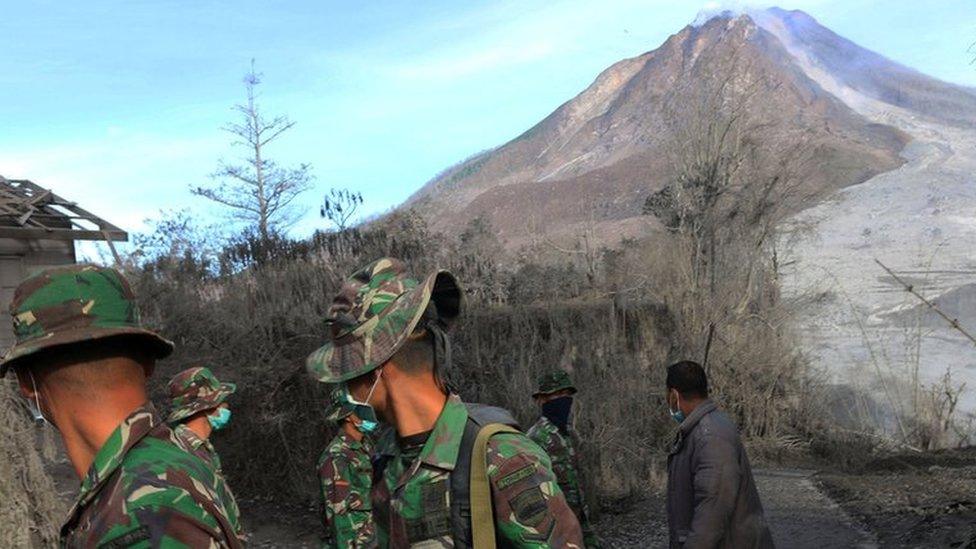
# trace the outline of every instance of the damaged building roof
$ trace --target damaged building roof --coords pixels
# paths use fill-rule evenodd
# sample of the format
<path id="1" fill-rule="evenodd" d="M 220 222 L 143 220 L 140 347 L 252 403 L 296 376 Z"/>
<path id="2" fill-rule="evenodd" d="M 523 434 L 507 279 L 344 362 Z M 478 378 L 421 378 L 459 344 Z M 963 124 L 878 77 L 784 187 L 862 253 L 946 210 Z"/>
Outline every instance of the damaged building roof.
<path id="1" fill-rule="evenodd" d="M 0 238 L 73 240 L 120 241 L 127 241 L 128 236 L 125 231 L 54 193 L 28 180 L 8 180 L 0 175 Z"/>

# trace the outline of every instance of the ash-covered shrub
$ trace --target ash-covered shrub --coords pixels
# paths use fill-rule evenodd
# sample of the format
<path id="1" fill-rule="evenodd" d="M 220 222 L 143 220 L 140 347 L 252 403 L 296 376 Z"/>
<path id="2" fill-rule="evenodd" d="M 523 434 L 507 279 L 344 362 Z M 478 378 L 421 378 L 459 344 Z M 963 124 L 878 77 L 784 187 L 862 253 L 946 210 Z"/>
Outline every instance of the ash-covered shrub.
<path id="1" fill-rule="evenodd" d="M 58 528 L 67 508 L 58 498 L 53 481 L 44 468 L 42 456 L 38 449 L 38 431 L 28 418 L 12 383 L 7 380 L 0 380 L 0 502 L 0 547 L 56 546 L 58 536 Z"/>
<path id="2" fill-rule="evenodd" d="M 486 227 L 475 224 L 459 238 L 432 233 L 420 219 L 407 215 L 396 215 L 370 226 L 341 233 L 321 233 L 305 241 L 253 241 L 247 236 L 232 240 L 213 262 L 219 269 L 201 270 L 198 262 L 150 261 L 132 269 L 145 319 L 177 343 L 176 354 L 157 368 L 154 397 L 162 400 L 164 383 L 179 370 L 198 364 L 210 366 L 220 377 L 238 383 L 232 426 L 214 437 L 230 482 L 241 498 L 265 497 L 284 502 L 310 502 L 318 499 L 314 464 L 333 433 L 322 417 L 327 391 L 305 374 L 304 359 L 328 337 L 324 319 L 333 296 L 348 273 L 378 257 L 391 255 L 402 259 L 418 274 L 439 266 L 453 270 L 467 289 L 467 311 L 453 332 L 454 363 L 448 378 L 464 399 L 502 406 L 512 410 L 527 429 L 539 414 L 531 397 L 539 373 L 558 367 L 571 368 L 578 387 L 576 421 L 582 440 L 583 473 L 594 503 L 638 496 L 660 484 L 673 429 L 664 398 L 664 367 L 674 359 L 702 359 L 708 325 L 714 325 L 708 366 L 715 397 L 733 414 L 747 436 L 774 439 L 808 434 L 814 387 L 794 349 L 783 306 L 770 276 L 757 263 L 716 278 L 714 298 L 701 294 L 700 278 L 689 277 L 677 236 L 667 247 L 651 241 L 631 241 L 619 249 L 578 259 L 537 251 L 514 258 L 503 253 Z"/>

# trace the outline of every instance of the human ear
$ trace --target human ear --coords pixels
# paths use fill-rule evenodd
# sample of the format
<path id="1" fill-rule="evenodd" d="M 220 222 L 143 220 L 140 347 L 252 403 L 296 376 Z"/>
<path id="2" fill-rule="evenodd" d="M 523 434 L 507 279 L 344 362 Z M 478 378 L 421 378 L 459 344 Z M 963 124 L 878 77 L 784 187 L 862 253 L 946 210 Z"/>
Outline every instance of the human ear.
<path id="1" fill-rule="evenodd" d="M 21 395 L 28 399 L 35 399 L 35 389 L 34 385 L 31 381 L 30 373 L 19 368 L 16 368 L 15 371 Z"/>

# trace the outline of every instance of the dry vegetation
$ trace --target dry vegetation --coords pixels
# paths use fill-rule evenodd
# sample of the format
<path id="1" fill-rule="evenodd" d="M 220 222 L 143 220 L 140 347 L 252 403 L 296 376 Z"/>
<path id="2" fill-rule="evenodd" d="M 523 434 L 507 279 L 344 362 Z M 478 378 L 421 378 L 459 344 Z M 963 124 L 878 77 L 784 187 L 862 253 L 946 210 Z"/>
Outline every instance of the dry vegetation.
<path id="1" fill-rule="evenodd" d="M 595 498 L 614 499 L 640 494 L 661 475 L 670 426 L 662 396 L 663 368 L 673 358 L 702 355 L 708 323 L 715 325 L 709 366 L 717 396 L 736 415 L 748 435 L 759 437 L 806 436 L 810 416 L 805 365 L 794 353 L 781 318 L 761 296 L 776 292 L 762 290 L 750 300 L 731 288 L 742 283 L 723 278 L 716 292 L 730 300 L 689 300 L 685 264 L 679 261 L 686 247 L 681 236 L 667 235 L 669 244 L 632 242 L 617 251 L 604 251 L 597 279 L 591 282 L 586 265 L 556 257 L 540 263 L 517 260 L 499 266 L 482 250 L 492 247 L 490 228 L 476 223 L 460 239 L 431 234 L 417 217 L 399 214 L 366 229 L 320 235 L 308 242 L 242 240 L 227 248 L 216 263 L 188 256 L 157 258 L 135 274 L 146 318 L 179 344 L 176 356 L 161 366 L 157 382 L 191 364 L 210 364 L 219 375 L 239 383 L 233 427 L 216 439 L 232 484 L 244 497 L 261 495 L 294 501 L 315 499 L 314 461 L 331 434 L 322 417 L 325 391 L 305 375 L 303 360 L 327 335 L 322 319 L 344 275 L 373 258 L 388 254 L 403 258 L 419 272 L 438 264 L 455 270 L 468 288 L 468 312 L 452 337 L 456 347 L 451 383 L 466 399 L 506 406 L 528 425 L 537 413 L 529 397 L 538 372 L 570 363 L 580 388 L 578 422 L 585 446 L 586 474 Z M 723 315 L 712 314 L 709 303 L 721 303 Z M 638 285 L 620 291 L 623 280 Z"/>
<path id="2" fill-rule="evenodd" d="M 256 229 L 229 239 L 181 214 L 165 215 L 152 232 L 137 239 L 138 251 L 127 263 L 147 322 L 178 343 L 175 355 L 157 368 L 153 396 L 161 403 L 166 379 L 191 365 L 209 365 L 220 377 L 238 383 L 232 427 L 214 438 L 230 482 L 242 499 L 267 498 L 279 504 L 317 501 L 314 462 L 332 434 L 323 416 L 326 389 L 305 375 L 304 358 L 328 336 L 323 318 L 344 276 L 381 255 L 402 258 L 418 274 L 438 266 L 455 271 L 466 290 L 467 313 L 453 335 L 455 363 L 449 375 L 453 387 L 466 399 L 508 407 L 528 427 L 537 414 L 530 397 L 538 373 L 557 367 L 571 367 L 580 390 L 576 420 L 583 442 L 584 477 L 590 497 L 602 503 L 639 496 L 660 485 L 672 428 L 663 396 L 664 368 L 670 361 L 689 358 L 706 362 L 715 398 L 732 414 L 746 436 L 769 457 L 802 448 L 836 459 L 847 459 L 836 449 L 856 447 L 825 428 L 821 385 L 796 347 L 790 321 L 796 310 L 779 296 L 775 247 L 779 222 L 800 200 L 792 166 L 780 159 L 795 152 L 765 148 L 757 138 L 764 122 L 743 118 L 743 102 L 763 86 L 727 80 L 700 97 L 701 106 L 673 117 L 675 141 L 670 147 L 675 181 L 647 201 L 648 223 L 667 227 L 651 238 L 625 241 L 613 249 L 600 247 L 585 233 L 567 246 L 541 241 L 516 253 L 505 252 L 489 223 L 476 218 L 460 234 L 434 234 L 420 216 L 405 210 L 359 227 L 320 233 L 300 242 Z M 800 163 L 808 156 L 792 154 Z"/>
<path id="3" fill-rule="evenodd" d="M 51 478 L 44 470 L 42 454 L 37 447 L 51 448 L 51 444 L 39 444 L 37 430 L 28 419 L 19 395 L 15 394 L 13 383 L 1 382 L 0 388 L 0 470 L 0 522 L 0 547 L 55 546 L 57 539 L 57 526 L 65 507 L 58 499 L 56 490 Z"/>
<path id="4" fill-rule="evenodd" d="M 147 320 L 178 343 L 177 355 L 160 368 L 156 394 L 168 376 L 189 365 L 208 364 L 221 376 L 239 384 L 233 427 L 215 441 L 231 482 L 244 498 L 263 496 L 290 502 L 315 500 L 314 461 L 331 434 L 322 414 L 326 391 L 304 373 L 304 358 L 328 336 L 323 320 L 332 296 L 346 275 L 379 255 L 401 257 L 418 273 L 440 265 L 457 273 L 467 292 L 467 314 L 452 336 L 457 350 L 450 381 L 465 399 L 506 406 L 528 426 L 537 414 L 530 397 L 537 374 L 553 367 L 572 367 L 580 389 L 577 423 L 584 442 L 585 475 L 591 496 L 604 502 L 643 494 L 661 478 L 672 427 L 663 397 L 664 368 L 672 359 L 706 359 L 716 398 L 733 414 L 747 437 L 759 441 L 772 453 L 819 440 L 819 385 L 796 350 L 790 328 L 791 307 L 780 299 L 776 281 L 775 228 L 785 212 L 796 205 L 787 200 L 796 184 L 783 162 L 769 162 L 784 151 L 765 150 L 752 138 L 762 122 L 743 119 L 741 106 L 727 96 L 750 99 L 759 87 L 728 80 L 701 98 L 702 106 L 691 115 L 675 116 L 675 183 L 649 201 L 648 213 L 656 215 L 669 229 L 647 240 L 627 240 L 614 249 L 596 247 L 586 235 L 565 247 L 544 241 L 514 254 L 504 252 L 491 225 L 476 218 L 459 235 L 434 234 L 421 217 L 406 210 L 358 228 L 320 233 L 305 241 L 244 235 L 219 244 L 185 218 L 171 215 L 139 243 L 144 255 L 130 266 Z"/>
<path id="5" fill-rule="evenodd" d="M 657 199 L 658 217 L 670 216 L 669 231 L 652 239 L 627 241 L 615 249 L 595 248 L 584 240 L 570 250 L 541 244 L 516 255 L 505 255 L 489 224 L 476 219 L 459 235 L 433 234 L 421 218 L 406 211 L 358 229 L 318 234 L 306 241 L 243 236 L 221 247 L 204 245 L 191 225 L 161 226 L 156 238 L 145 240 L 148 257 L 133 271 L 147 319 L 178 342 L 178 354 L 161 369 L 160 380 L 191 364 L 210 364 L 218 374 L 239 383 L 234 427 L 216 440 L 232 483 L 244 495 L 296 501 L 315 499 L 314 460 L 331 435 L 322 418 L 325 390 L 305 376 L 303 358 L 327 337 L 323 318 L 342 277 L 379 255 L 400 256 L 419 273 L 437 265 L 454 270 L 467 289 L 468 312 L 452 338 L 457 348 L 451 382 L 464 398 L 509 407 L 527 425 L 537 413 L 529 397 L 538 372 L 570 365 L 581 388 L 578 424 L 584 443 L 585 474 L 593 497 L 605 501 L 641 495 L 661 477 L 671 427 L 663 397 L 663 372 L 667 362 L 681 358 L 706 359 L 716 397 L 736 417 L 746 436 L 777 447 L 810 440 L 816 432 L 818 386 L 795 349 L 789 326 L 790 308 L 778 298 L 772 235 L 780 211 L 773 198 L 791 182 L 781 174 L 766 175 L 748 167 L 762 152 L 745 139 L 734 116 L 697 127 L 677 149 L 686 153 L 674 193 Z"/>

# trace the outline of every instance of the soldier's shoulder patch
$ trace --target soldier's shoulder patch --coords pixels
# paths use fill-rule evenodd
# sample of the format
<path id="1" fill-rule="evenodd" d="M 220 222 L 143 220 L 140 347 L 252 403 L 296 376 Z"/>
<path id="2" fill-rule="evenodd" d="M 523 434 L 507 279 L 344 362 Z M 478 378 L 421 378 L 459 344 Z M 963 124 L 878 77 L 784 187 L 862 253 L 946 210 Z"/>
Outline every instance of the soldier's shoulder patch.
<path id="1" fill-rule="evenodd" d="M 534 475 L 536 471 L 536 466 L 532 463 L 528 463 L 511 472 L 506 474 L 497 480 L 496 485 L 496 489 L 503 490 L 517 483 Z"/>
<path id="2" fill-rule="evenodd" d="M 509 502 L 517 520 L 522 524 L 533 527 L 538 526 L 546 517 L 548 508 L 545 497 L 540 487 L 534 486 L 520 492 L 509 500 Z"/>
<path id="3" fill-rule="evenodd" d="M 143 525 L 138 528 L 106 542 L 99 544 L 99 547 L 105 549 L 112 549 L 128 547 L 150 539 L 151 536 L 148 525 Z"/>
<path id="4" fill-rule="evenodd" d="M 555 518 L 552 513 L 545 495 L 540 486 L 533 486 L 523 490 L 508 500 L 515 520 L 522 526 L 518 536 L 525 542 L 534 546 L 538 544 L 549 545 L 556 523 Z"/>

